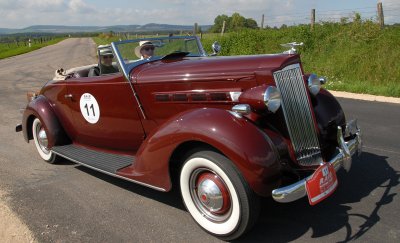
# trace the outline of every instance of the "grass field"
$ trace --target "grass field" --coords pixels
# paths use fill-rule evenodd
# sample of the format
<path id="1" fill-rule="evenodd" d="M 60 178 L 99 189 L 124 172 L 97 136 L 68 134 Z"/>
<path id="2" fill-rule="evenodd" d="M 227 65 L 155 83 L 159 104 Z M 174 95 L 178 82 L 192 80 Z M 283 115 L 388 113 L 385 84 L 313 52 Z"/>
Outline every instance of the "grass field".
<path id="1" fill-rule="evenodd" d="M 66 38 L 55 38 L 51 40 L 46 42 L 40 43 L 32 43 L 30 47 L 20 43 L 18 47 L 15 43 L 6 44 L 4 43 L 0 43 L 0 59 L 1 59 L 22 54 L 36 50 L 46 46 L 55 44 L 65 39 Z"/>
<path id="2" fill-rule="evenodd" d="M 400 27 L 387 27 L 381 30 L 377 24 L 370 21 L 357 21 L 350 23 L 323 23 L 315 26 L 315 30 L 311 31 L 308 25 L 276 29 L 256 30 L 244 30 L 232 33 L 227 33 L 222 37 L 218 34 L 204 34 L 202 42 L 207 52 L 211 53 L 211 45 L 216 39 L 222 46 L 221 56 L 262 54 L 279 53 L 285 50 L 280 44 L 296 41 L 303 42 L 304 46 L 299 49 L 305 71 L 328 77 L 328 83 L 324 86 L 329 89 L 359 93 L 364 93 L 396 97 L 400 97 L 400 63 L 398 59 L 400 55 Z M 107 38 L 94 38 L 97 44 L 105 44 L 119 39 L 115 37 Z"/>

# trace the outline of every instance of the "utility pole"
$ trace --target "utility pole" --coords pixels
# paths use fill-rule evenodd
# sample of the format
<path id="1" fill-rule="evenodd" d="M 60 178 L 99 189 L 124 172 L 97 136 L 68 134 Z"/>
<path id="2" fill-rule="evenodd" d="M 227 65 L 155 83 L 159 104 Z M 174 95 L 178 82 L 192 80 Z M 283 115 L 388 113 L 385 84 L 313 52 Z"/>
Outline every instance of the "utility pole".
<path id="1" fill-rule="evenodd" d="M 311 12 L 311 31 L 315 30 L 314 29 L 315 21 L 315 9 L 312 9 Z"/>
<path id="2" fill-rule="evenodd" d="M 223 24 L 221 32 L 221 36 L 223 36 L 225 31 L 226 22 L 224 19 Z"/>
<path id="3" fill-rule="evenodd" d="M 262 14 L 261 28 L 262 30 L 264 27 L 264 14 Z"/>
<path id="4" fill-rule="evenodd" d="M 380 26 L 381 29 L 385 28 L 384 27 L 384 20 L 383 7 L 382 2 L 378 2 L 377 5 L 378 19 Z"/>

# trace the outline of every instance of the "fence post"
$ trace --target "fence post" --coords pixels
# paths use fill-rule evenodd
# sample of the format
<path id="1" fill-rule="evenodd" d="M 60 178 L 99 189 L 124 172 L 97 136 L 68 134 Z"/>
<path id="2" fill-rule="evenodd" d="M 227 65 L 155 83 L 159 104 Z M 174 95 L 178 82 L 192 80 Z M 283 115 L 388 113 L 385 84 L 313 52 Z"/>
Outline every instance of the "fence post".
<path id="1" fill-rule="evenodd" d="M 384 20 L 383 7 L 382 2 L 378 2 L 377 5 L 378 19 L 380 26 L 381 29 L 385 28 L 384 27 Z"/>
<path id="2" fill-rule="evenodd" d="M 311 12 L 311 31 L 315 30 L 314 29 L 315 21 L 315 9 L 312 9 Z"/>
<path id="3" fill-rule="evenodd" d="M 264 14 L 262 14 L 261 28 L 262 30 L 264 27 Z"/>
<path id="4" fill-rule="evenodd" d="M 198 25 L 197 23 L 194 23 L 194 28 L 193 35 L 196 36 L 197 35 Z"/>
<path id="5" fill-rule="evenodd" d="M 226 22 L 224 19 L 222 28 L 221 32 L 221 36 L 225 35 L 224 34 L 226 23 Z"/>

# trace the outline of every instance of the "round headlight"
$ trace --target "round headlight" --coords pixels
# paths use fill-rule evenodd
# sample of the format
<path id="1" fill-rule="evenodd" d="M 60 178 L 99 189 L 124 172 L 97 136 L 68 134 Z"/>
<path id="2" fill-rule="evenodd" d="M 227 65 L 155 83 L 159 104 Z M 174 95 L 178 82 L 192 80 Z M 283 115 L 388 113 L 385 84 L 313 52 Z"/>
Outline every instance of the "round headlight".
<path id="1" fill-rule="evenodd" d="M 269 86 L 266 90 L 264 94 L 264 102 L 268 109 L 270 111 L 274 113 L 278 110 L 281 104 L 281 95 L 279 91 L 276 87 L 272 86 Z"/>
<path id="2" fill-rule="evenodd" d="M 314 74 L 311 74 L 308 79 L 308 86 L 310 91 L 314 96 L 318 94 L 320 90 L 321 86 L 321 83 L 318 76 Z"/>

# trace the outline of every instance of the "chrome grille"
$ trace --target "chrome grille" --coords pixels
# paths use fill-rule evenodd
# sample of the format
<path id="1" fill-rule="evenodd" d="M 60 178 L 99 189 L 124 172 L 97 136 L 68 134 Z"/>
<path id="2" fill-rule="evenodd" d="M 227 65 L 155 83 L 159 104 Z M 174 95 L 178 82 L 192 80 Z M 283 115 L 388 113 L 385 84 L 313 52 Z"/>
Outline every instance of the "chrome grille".
<path id="1" fill-rule="evenodd" d="M 282 102 L 281 104 L 287 127 L 292 144 L 298 163 L 303 166 L 311 166 L 320 164 L 322 160 L 320 147 L 317 135 L 317 132 L 311 112 L 310 107 L 307 88 L 303 80 L 301 69 L 299 64 L 294 64 L 284 68 L 284 69 L 274 72 L 274 77 L 277 87 L 281 94 Z"/>

